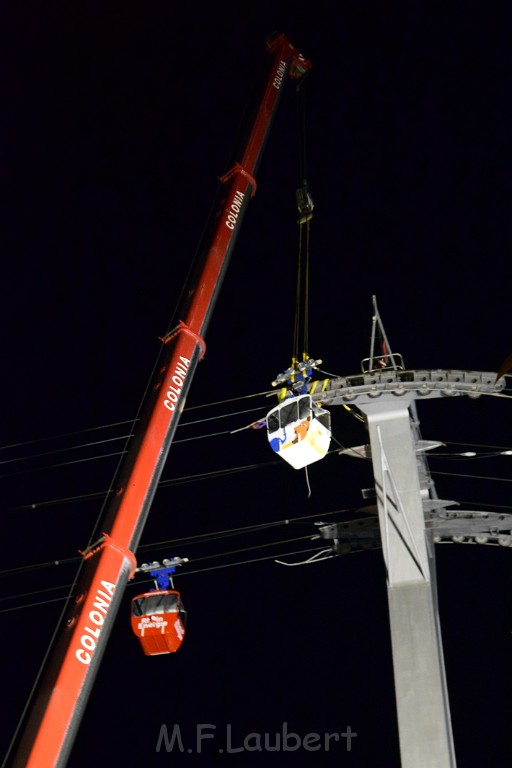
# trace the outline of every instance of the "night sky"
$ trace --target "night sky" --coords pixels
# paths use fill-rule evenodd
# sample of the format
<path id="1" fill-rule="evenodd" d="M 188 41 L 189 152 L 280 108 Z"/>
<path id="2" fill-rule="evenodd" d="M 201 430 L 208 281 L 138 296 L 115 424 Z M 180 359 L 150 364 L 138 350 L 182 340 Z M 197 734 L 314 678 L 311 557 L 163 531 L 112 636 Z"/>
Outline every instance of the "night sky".
<path id="1" fill-rule="evenodd" d="M 512 351 L 510 319 L 511 15 L 473 3 L 452 2 L 438 11 L 416 3 L 352 2 L 217 4 L 206 10 L 166 3 L 34 3 L 0 10 L 2 82 L 1 343 L 4 376 L 0 377 L 2 553 L 0 569 L 3 684 L 2 755 L 6 752 L 62 608 L 63 585 L 69 585 L 96 521 L 159 351 L 159 338 L 170 327 L 217 188 L 217 178 L 225 172 L 271 32 L 282 32 L 314 64 L 306 84 L 307 176 L 315 203 L 311 240 L 309 353 L 334 375 L 356 374 L 369 349 L 374 294 L 393 350 L 402 354 L 407 367 L 495 371 Z M 360 518 L 361 489 L 372 487 L 371 465 L 333 453 L 309 469 L 310 497 L 304 472 L 293 470 L 270 451 L 263 429 L 232 432 L 263 416 L 276 400 L 261 394 L 291 361 L 298 240 L 294 194 L 299 182 L 296 92 L 287 84 L 258 173 L 258 180 L 206 338 L 207 353 L 194 378 L 182 422 L 200 422 L 178 429 L 137 557 L 140 562 L 179 555 L 191 559 L 175 579 L 189 614 L 188 634 L 178 655 L 144 658 L 129 625 L 129 599 L 148 584 L 129 585 L 68 766 L 145 765 L 329 765 L 398 768 L 399 755 L 384 567 L 379 549 L 288 569 L 269 559 L 242 565 L 232 563 L 316 547 L 314 522 Z M 508 766 L 512 564 L 510 549 L 453 545 L 437 547 L 439 599 L 456 752 L 459 766 Z M 506 398 L 432 400 L 418 405 L 422 437 L 447 443 L 442 453 L 512 447 Z M 457 500 L 463 508 L 510 511 L 510 457 L 457 460 L 431 455 L 430 466 L 440 498 Z M 320 751 L 226 753 L 228 727 L 235 747 L 250 733 L 282 733 L 284 722 L 295 734 L 357 732 L 349 752 L 343 739 Z M 366 443 L 365 426 L 337 406 L 332 412 L 334 448 Z M 302 520 L 255 533 L 179 543 L 180 539 L 293 518 Z M 162 725 L 180 727 L 185 751 L 155 751 Z M 196 725 L 215 725 L 215 736 L 196 754 Z M 274 541 L 276 549 L 247 549 Z"/>

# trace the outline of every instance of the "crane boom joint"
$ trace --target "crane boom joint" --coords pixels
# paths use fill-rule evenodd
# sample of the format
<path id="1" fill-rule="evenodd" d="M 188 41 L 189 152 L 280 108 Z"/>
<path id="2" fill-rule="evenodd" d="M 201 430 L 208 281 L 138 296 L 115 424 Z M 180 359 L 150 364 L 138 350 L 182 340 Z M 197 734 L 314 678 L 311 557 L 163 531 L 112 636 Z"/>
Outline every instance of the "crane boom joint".
<path id="1" fill-rule="evenodd" d="M 233 166 L 227 173 L 220 177 L 219 176 L 219 181 L 224 184 L 229 182 L 234 176 L 240 175 L 246 179 L 249 183 L 251 187 L 251 199 L 256 193 L 257 187 L 257 183 L 254 176 L 245 169 L 241 164 L 237 162 Z"/>
<path id="2" fill-rule="evenodd" d="M 176 326 L 164 336 L 159 338 L 159 340 L 166 344 L 173 340 L 179 333 L 184 333 L 192 337 L 197 342 L 201 349 L 200 360 L 202 360 L 206 352 L 206 344 L 204 339 L 187 325 L 184 321 L 180 320 Z"/>
<path id="3" fill-rule="evenodd" d="M 129 578 L 132 579 L 136 573 L 137 567 L 135 555 L 128 549 L 114 540 L 109 534 L 103 533 L 99 540 L 82 551 L 79 550 L 79 554 L 83 556 L 84 560 L 88 560 L 106 547 L 113 549 L 121 553 L 131 564 L 131 568 Z"/>

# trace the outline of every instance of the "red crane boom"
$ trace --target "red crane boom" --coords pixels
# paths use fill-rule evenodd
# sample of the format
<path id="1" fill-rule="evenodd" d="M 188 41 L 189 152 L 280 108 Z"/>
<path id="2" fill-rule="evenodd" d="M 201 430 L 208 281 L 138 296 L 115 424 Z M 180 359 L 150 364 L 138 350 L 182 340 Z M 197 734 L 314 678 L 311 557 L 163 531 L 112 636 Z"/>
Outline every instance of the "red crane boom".
<path id="1" fill-rule="evenodd" d="M 281 34 L 266 41 L 270 59 L 270 69 L 256 114 L 240 154 L 232 168 L 220 181 L 218 200 L 213 216 L 211 234 L 205 239 L 194 278 L 179 312 L 179 322 L 165 339 L 159 366 L 147 395 L 136 436 L 121 471 L 119 484 L 101 523 L 99 540 L 83 553 L 84 560 L 76 594 L 41 684 L 39 692 L 20 738 L 13 767 L 52 768 L 66 764 L 126 585 L 136 567 L 135 554 L 196 367 L 205 350 L 204 337 L 238 231 L 250 198 L 256 190 L 255 173 L 279 98 L 282 85 L 287 77 L 300 78 L 311 66 Z"/>

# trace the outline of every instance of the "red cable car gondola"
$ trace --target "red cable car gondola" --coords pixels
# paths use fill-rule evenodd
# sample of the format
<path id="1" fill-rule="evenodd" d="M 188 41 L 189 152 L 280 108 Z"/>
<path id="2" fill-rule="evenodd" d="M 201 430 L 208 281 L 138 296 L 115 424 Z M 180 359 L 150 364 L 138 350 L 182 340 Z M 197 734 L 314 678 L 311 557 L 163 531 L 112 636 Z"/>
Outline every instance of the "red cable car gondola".
<path id="1" fill-rule="evenodd" d="M 157 655 L 176 652 L 180 647 L 185 636 L 186 614 L 181 598 L 180 593 L 174 590 L 156 590 L 133 597 L 131 605 L 131 624 L 133 632 L 137 636 L 146 655 Z"/>

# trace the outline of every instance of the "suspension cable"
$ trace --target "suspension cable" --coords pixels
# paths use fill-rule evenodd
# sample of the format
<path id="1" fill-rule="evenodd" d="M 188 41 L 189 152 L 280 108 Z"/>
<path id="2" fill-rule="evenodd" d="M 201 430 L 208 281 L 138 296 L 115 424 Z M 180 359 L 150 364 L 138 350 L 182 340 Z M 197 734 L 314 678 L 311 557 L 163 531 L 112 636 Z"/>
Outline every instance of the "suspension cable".
<path id="1" fill-rule="evenodd" d="M 138 552 L 150 549 L 154 551 L 166 547 L 179 545 L 188 547 L 198 544 L 204 545 L 213 541 L 244 535 L 248 535 L 279 527 L 301 524 L 310 525 L 309 521 L 319 518 L 315 513 L 294 518 L 267 522 L 246 526 L 228 529 L 171 540 L 151 543 L 139 547 Z M 194 559 L 194 565 L 213 559 L 230 557 L 271 547 L 280 547 L 284 545 L 317 538 L 312 532 L 305 535 L 243 547 L 228 551 L 204 555 Z M 0 576 L 12 576 L 43 569 L 58 565 L 73 564 L 81 558 L 76 557 L 58 561 L 53 561 L 4 570 L 0 572 Z M 40 596 L 64 589 L 68 589 L 74 586 L 68 584 L 39 589 L 0 598 L 0 603 L 35 596 Z M 36 601 L 20 607 L 33 607 L 67 599 L 63 597 Z M 354 510 L 348 509 L 343 509 L 324 513 L 322 518 L 345 514 Z M 14 606 L 10 608 L 1 609 L 0 613 L 4 613 L 14 610 L 18 610 L 20 606 Z M 205 569 L 201 568 L 192 572 L 198 573 Z M 217 568 L 228 567 L 233 564 L 228 564 Z M 250 561 L 241 561 L 237 564 L 243 564 Z M 298 554 L 295 552 L 286 554 Z"/>
<path id="2" fill-rule="evenodd" d="M 138 419 L 134 418 L 120 421 L 58 434 L 0 446 L 0 451 L 5 451 L 15 448 L 33 445 L 40 443 L 49 442 L 92 432 L 109 429 L 122 426 L 133 425 Z M 226 399 L 209 403 L 204 403 L 192 406 L 187 406 L 184 410 L 184 414 L 190 411 L 213 407 L 252 398 L 275 395 L 275 390 L 270 390 Z M 180 422 L 179 426 L 185 426 L 190 422 Z"/>
<path id="3" fill-rule="evenodd" d="M 231 563 L 224 563 L 216 565 L 204 567 L 180 573 L 178 577 L 174 574 L 173 581 L 184 576 L 195 575 L 217 570 L 262 562 L 272 560 L 275 562 L 279 562 L 278 558 L 288 557 L 315 552 L 325 551 L 325 543 L 322 546 L 288 552 L 241 560 Z M 35 607 L 40 607 L 52 603 L 59 602 L 65 599 L 57 597 L 39 601 L 21 606 L 15 606 L 8 608 L 0 609 L 0 614 L 7 613 L 19 610 Z M 135 582 L 130 582 L 126 587 L 139 587 L 145 583 L 154 583 L 154 579 L 146 579 Z M 339 555 L 333 554 L 332 557 L 336 557 Z M 354 553 L 359 550 L 353 550 Z M 352 554 L 352 550 L 351 552 L 346 554 Z"/>
<path id="4" fill-rule="evenodd" d="M 304 524 L 313 519 L 318 519 L 319 514 L 310 514 L 292 518 L 249 525 L 240 527 L 231 528 L 185 537 L 154 542 L 138 546 L 137 554 L 149 550 L 154 551 L 164 548 L 188 547 L 197 544 L 203 544 L 228 538 L 260 532 L 274 528 L 291 525 Z M 7 569 L 0 571 L 0 577 L 11 576 L 34 571 L 77 562 L 82 558 L 78 557 L 55 560 Z M 322 518 L 354 512 L 352 507 L 323 513 Z"/>

